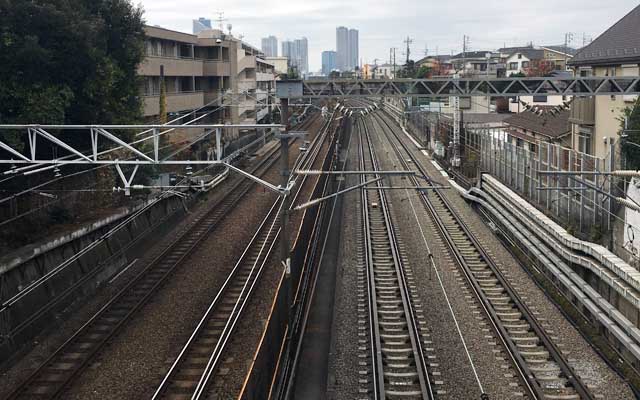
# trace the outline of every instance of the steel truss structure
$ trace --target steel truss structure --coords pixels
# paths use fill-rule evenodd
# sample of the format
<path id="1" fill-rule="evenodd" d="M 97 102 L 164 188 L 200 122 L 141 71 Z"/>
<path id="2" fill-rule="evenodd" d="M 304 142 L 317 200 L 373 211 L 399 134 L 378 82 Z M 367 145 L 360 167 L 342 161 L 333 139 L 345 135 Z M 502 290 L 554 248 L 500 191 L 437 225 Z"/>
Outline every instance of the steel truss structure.
<path id="1" fill-rule="evenodd" d="M 276 81 L 276 90 L 280 97 L 297 98 L 358 97 L 425 97 L 476 96 L 507 97 L 528 95 L 545 96 L 556 96 L 636 95 L 640 93 L 640 77 L 576 77 L 562 78 L 554 77 L 508 78 L 479 78 L 397 79 L 389 80 L 353 80 L 337 79 L 294 81 Z"/>
<path id="2" fill-rule="evenodd" d="M 17 173 L 30 174 L 63 165 L 114 165 L 123 183 L 127 194 L 140 165 L 222 165 L 279 193 L 287 189 L 274 186 L 237 168 L 230 163 L 235 154 L 222 159 L 222 134 L 225 129 L 252 129 L 265 131 L 270 130 L 284 131 L 285 126 L 277 124 L 254 124 L 238 125 L 204 124 L 202 125 L 0 125 L 0 160 L 0 164 L 11 164 L 12 168 L 4 172 L 5 175 Z M 182 151 L 177 151 L 166 157 L 160 157 L 160 138 L 177 129 L 190 130 L 201 133 L 190 145 L 194 144 L 215 133 L 216 139 L 216 158 L 209 160 L 183 159 L 171 159 Z M 62 140 L 53 133 L 57 131 L 76 132 L 80 135 L 89 135 L 91 143 L 91 151 L 81 150 Z M 149 135 L 130 143 L 126 143 L 113 132 L 132 130 Z M 22 150 L 17 145 L 8 143 L 4 137 L 9 133 L 27 135 L 26 149 Z M 38 144 L 42 146 L 52 146 L 60 157 L 46 158 L 38 158 Z M 146 153 L 139 149 L 144 142 L 151 142 L 151 150 Z M 122 168 L 125 164 L 134 167 L 130 175 L 126 176 Z M 16 165 L 23 165 L 19 169 Z M 119 153 L 112 154 L 115 150 Z"/>
<path id="3" fill-rule="evenodd" d="M 221 162 L 219 156 L 217 160 L 173 160 L 165 158 L 161 159 L 159 155 L 160 149 L 160 137 L 165 134 L 176 129 L 208 131 L 208 135 L 215 132 L 217 148 L 220 151 L 222 131 L 226 129 L 255 129 L 259 130 L 274 129 L 283 130 L 285 125 L 271 124 L 226 125 L 218 124 L 205 124 L 203 125 L 181 125 L 177 126 L 159 125 L 0 125 L 0 148 L 9 153 L 12 158 L 8 159 L 4 157 L 0 158 L 0 164 L 61 165 L 67 164 L 124 165 L 172 165 L 213 164 Z M 92 149 L 88 154 L 63 141 L 49 131 L 77 131 L 79 135 L 90 135 Z M 70 154 L 65 157 L 41 159 L 37 158 L 38 139 L 46 145 L 52 145 L 65 151 Z M 114 130 L 130 130 L 150 132 L 150 136 L 132 143 L 126 143 L 113 134 Z M 8 133 L 27 134 L 28 144 L 26 152 L 18 150 L 17 146 L 5 142 L 3 136 Z M 125 152 L 133 153 L 135 159 L 128 159 L 124 160 L 100 157 L 112 151 L 114 146 Z M 145 141 L 151 141 L 153 150 L 151 155 L 147 155 L 135 146 Z M 107 146 L 107 150 L 99 151 L 100 139 Z"/>

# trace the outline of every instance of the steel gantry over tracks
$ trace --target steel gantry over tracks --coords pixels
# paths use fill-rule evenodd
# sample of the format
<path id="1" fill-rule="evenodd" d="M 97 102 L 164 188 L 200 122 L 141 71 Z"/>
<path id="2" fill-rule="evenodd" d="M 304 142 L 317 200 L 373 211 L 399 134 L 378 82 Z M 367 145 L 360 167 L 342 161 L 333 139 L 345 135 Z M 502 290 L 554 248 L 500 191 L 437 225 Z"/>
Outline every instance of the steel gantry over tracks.
<path id="1" fill-rule="evenodd" d="M 500 78 L 453 78 L 379 80 L 329 79 L 276 81 L 276 95 L 281 98 L 310 98 L 345 97 L 427 97 L 474 96 L 508 97 L 525 95 L 548 96 L 587 96 L 610 95 L 640 95 L 640 77 L 594 77 L 564 77 Z"/>

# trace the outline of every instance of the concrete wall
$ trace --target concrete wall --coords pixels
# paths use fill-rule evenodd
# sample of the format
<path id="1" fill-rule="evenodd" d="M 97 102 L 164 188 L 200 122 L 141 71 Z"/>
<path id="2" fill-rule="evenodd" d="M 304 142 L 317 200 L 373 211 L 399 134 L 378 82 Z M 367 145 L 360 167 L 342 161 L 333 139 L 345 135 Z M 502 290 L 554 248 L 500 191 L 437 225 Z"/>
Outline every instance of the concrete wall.
<path id="1" fill-rule="evenodd" d="M 109 231 L 126 220 L 126 215 L 107 221 L 96 229 L 88 230 L 81 236 L 54 239 L 32 252 L 32 256 L 14 260 L 5 260 L 3 265 L 8 265 L 0 276 L 0 291 L 3 295 L 0 311 L 0 335 L 7 340 L 0 342 L 0 360 L 5 360 L 43 330 L 53 328 L 59 315 L 70 311 L 82 304 L 82 299 L 92 296 L 99 287 L 138 256 L 146 239 L 160 234 L 175 224 L 184 213 L 183 201 L 173 196 L 154 203 L 113 233 Z M 40 280 L 44 280 L 40 285 L 35 284 Z"/>

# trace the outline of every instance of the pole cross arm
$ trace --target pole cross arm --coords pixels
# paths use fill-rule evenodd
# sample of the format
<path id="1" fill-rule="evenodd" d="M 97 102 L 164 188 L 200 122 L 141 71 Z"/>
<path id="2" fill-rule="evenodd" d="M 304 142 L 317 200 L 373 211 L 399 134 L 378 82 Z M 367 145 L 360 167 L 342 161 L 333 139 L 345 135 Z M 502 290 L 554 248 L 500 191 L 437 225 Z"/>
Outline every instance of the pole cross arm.
<path id="1" fill-rule="evenodd" d="M 276 193 L 281 196 L 285 195 L 288 189 L 289 188 L 284 188 L 284 189 L 280 186 L 276 186 L 253 175 L 239 168 L 238 168 L 231 164 L 227 163 L 223 163 L 225 166 L 251 180 Z"/>
<path id="2" fill-rule="evenodd" d="M 303 138 L 308 136 L 309 133 L 304 131 L 290 131 L 292 132 L 280 133 L 275 134 L 275 137 L 279 139 L 299 138 Z"/>

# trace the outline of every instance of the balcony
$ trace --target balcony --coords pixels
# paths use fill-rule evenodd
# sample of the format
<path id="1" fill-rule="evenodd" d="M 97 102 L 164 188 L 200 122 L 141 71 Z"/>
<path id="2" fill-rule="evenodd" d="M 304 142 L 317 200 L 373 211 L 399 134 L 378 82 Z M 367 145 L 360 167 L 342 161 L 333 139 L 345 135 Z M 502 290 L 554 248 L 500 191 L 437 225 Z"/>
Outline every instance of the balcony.
<path id="1" fill-rule="evenodd" d="M 273 73 L 266 73 L 256 72 L 256 81 L 259 82 L 263 82 L 274 81 L 275 79 L 275 77 Z"/>
<path id="2" fill-rule="evenodd" d="M 227 62 L 221 61 L 204 61 L 203 68 L 203 74 L 206 76 L 231 76 L 231 71 L 230 62 L 226 61 Z"/>
<path id="3" fill-rule="evenodd" d="M 175 112 L 191 110 L 199 108 L 204 105 L 204 92 L 187 92 L 183 93 L 170 93 L 166 95 L 167 103 L 167 112 Z M 159 95 L 143 96 L 144 106 L 144 115 L 147 116 L 159 115 Z"/>
<path id="4" fill-rule="evenodd" d="M 138 69 L 138 75 L 145 76 L 160 76 L 160 66 L 164 65 L 164 76 L 203 76 L 203 63 L 199 60 L 188 58 L 183 58 L 161 57 L 151 56 L 153 57 L 146 57 L 140 65 Z"/>
<path id="5" fill-rule="evenodd" d="M 572 103 L 569 118 L 569 122 L 574 124 L 581 125 L 595 125 L 595 97 L 585 97 L 583 98 L 575 98 L 574 102 Z"/>
<path id="6" fill-rule="evenodd" d="M 256 90 L 257 86 L 256 81 L 252 80 L 239 80 L 237 84 L 237 89 L 239 93 L 243 93 L 241 92 Z"/>
<path id="7" fill-rule="evenodd" d="M 248 69 L 255 69 L 256 67 L 256 57 L 254 56 L 246 56 L 238 60 L 237 68 L 237 72 L 238 74 L 242 72 L 243 70 Z"/>

